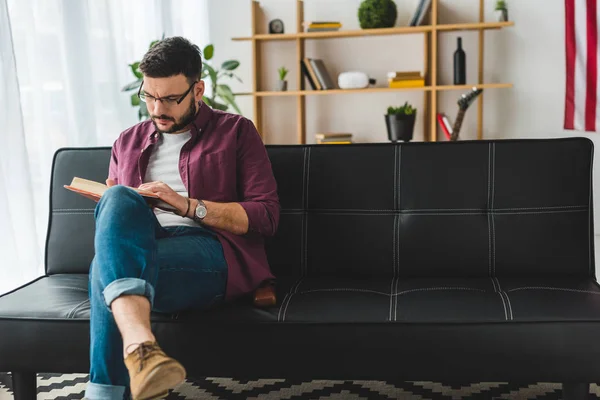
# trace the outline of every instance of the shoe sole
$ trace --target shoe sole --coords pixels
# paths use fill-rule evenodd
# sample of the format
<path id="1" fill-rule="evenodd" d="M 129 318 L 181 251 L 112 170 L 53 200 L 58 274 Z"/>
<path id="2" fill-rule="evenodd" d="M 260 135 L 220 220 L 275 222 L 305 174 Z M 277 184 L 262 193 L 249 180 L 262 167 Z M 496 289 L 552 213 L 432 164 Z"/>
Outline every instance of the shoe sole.
<path id="1" fill-rule="evenodd" d="M 157 400 L 166 397 L 171 389 L 185 381 L 186 375 L 185 369 L 179 364 L 173 364 L 166 366 L 159 366 L 149 373 L 144 382 L 140 386 L 140 391 L 134 400 Z M 160 379 L 154 378 L 158 375 L 160 375 Z"/>

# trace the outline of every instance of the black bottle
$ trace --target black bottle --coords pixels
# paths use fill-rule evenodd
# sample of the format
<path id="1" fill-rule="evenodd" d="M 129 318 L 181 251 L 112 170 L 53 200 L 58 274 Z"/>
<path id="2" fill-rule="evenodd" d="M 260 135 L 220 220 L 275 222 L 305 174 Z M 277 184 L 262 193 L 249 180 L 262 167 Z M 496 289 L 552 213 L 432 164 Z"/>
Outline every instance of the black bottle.
<path id="1" fill-rule="evenodd" d="M 454 85 L 462 85 L 466 84 L 466 55 L 462 47 L 462 38 L 458 36 L 457 45 L 457 49 L 454 54 Z"/>

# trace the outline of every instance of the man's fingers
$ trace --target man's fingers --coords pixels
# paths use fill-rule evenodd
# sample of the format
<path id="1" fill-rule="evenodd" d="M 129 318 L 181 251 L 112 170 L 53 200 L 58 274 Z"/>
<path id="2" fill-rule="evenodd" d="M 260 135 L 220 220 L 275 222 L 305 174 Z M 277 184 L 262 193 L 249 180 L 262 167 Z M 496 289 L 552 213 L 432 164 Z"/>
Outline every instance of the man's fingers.
<path id="1" fill-rule="evenodd" d="M 106 179 L 106 185 L 109 187 L 115 186 L 116 184 L 114 180 L 109 178 L 110 179 Z"/>

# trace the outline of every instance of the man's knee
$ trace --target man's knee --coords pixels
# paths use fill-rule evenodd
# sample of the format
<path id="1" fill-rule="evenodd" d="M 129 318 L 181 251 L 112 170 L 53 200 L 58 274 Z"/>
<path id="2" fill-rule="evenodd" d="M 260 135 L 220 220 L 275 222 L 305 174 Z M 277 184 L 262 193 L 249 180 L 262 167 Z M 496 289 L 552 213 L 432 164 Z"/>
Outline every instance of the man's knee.
<path id="1" fill-rule="evenodd" d="M 147 208 L 147 205 L 143 197 L 131 188 L 121 185 L 116 185 L 111 187 L 104 193 L 99 202 L 98 207 L 102 209 L 119 210 L 132 211 L 136 208 L 142 207 Z"/>

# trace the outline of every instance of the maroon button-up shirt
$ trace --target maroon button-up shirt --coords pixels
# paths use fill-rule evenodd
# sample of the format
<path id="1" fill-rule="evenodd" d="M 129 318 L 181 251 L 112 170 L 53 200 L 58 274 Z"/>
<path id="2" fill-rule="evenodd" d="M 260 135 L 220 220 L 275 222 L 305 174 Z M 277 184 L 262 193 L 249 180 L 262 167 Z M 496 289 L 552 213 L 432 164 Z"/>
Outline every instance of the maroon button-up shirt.
<path id="1" fill-rule="evenodd" d="M 264 237 L 274 235 L 279 223 L 280 207 L 276 183 L 265 147 L 253 123 L 245 117 L 212 109 L 201 102 L 201 107 L 191 128 L 192 137 L 182 148 L 178 167 L 183 182 L 191 198 L 220 202 L 238 202 L 246 211 L 249 221 L 249 232 L 243 235 L 238 235 L 213 227 L 222 245 L 228 266 L 228 276 L 226 298 L 230 300 L 253 291 L 265 280 L 274 278 L 269 267 L 264 246 Z M 157 142 L 160 134 L 156 131 L 152 121 L 146 120 L 122 132 L 113 145 L 108 177 L 118 184 L 136 187 L 142 184 L 153 147 Z"/>

